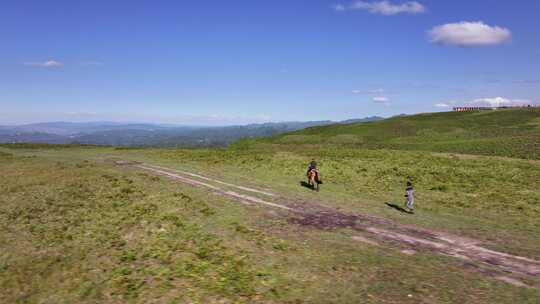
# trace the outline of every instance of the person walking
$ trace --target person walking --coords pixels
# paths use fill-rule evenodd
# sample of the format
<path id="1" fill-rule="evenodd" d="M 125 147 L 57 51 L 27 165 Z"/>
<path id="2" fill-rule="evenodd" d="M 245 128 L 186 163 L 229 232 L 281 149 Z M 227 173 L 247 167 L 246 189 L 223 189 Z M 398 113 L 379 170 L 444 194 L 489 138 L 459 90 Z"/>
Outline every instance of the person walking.
<path id="1" fill-rule="evenodd" d="M 405 207 L 412 213 L 414 213 L 414 205 L 413 207 L 414 201 L 414 189 L 411 182 L 409 181 L 408 180 L 405 191 L 406 192 L 405 196 L 406 198 Z"/>

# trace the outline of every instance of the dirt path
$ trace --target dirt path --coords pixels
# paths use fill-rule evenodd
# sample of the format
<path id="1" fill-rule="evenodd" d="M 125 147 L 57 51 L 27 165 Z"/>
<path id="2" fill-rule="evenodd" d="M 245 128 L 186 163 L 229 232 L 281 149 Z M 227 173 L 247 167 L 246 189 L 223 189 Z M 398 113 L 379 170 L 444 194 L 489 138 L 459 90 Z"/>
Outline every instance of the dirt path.
<path id="1" fill-rule="evenodd" d="M 204 180 L 213 182 L 224 185 L 242 190 L 249 192 L 255 193 L 262 194 L 273 197 L 276 196 L 275 194 L 268 192 L 242 186 L 232 184 L 228 183 L 218 180 L 205 177 L 198 174 L 196 174 L 188 172 L 175 169 L 174 172 L 175 172 Z M 149 167 L 166 170 L 171 170 L 171 169 L 163 167 L 152 165 Z"/>
<path id="2" fill-rule="evenodd" d="M 191 185 L 196 186 L 200 186 L 208 188 L 212 190 L 217 193 L 237 199 L 241 200 L 242 203 L 255 203 L 283 209 L 287 210 L 294 211 L 293 209 L 286 206 L 281 205 L 270 202 L 251 196 L 242 194 L 232 191 L 225 190 L 210 184 L 191 179 L 169 171 L 165 171 L 162 167 L 156 167 L 148 165 L 139 164 L 135 165 L 135 167 L 147 170 L 162 175 L 167 176 Z M 235 185 L 222 182 L 219 183 L 233 186 Z M 242 189 L 249 189 L 249 188 L 234 186 Z M 256 192 L 261 193 L 266 193 L 264 192 L 255 190 Z M 203 178 L 207 180 L 212 180 L 207 178 Z"/>
<path id="3" fill-rule="evenodd" d="M 209 178 L 198 174 L 141 163 L 137 163 L 126 161 L 116 161 L 116 165 L 127 165 L 163 176 L 197 187 L 206 188 L 219 195 L 230 197 L 234 200 L 243 204 L 252 205 L 256 204 L 279 209 L 286 211 L 291 223 L 328 230 L 338 228 L 350 228 L 363 234 L 354 236 L 353 240 L 376 246 L 384 244 L 397 247 L 405 254 L 414 254 L 419 251 L 426 251 L 453 257 L 464 261 L 463 267 L 516 286 L 540 289 L 538 280 L 540 276 L 540 261 L 488 249 L 480 246 L 480 241 L 451 234 L 426 229 L 411 225 L 404 225 L 382 218 L 359 214 L 344 213 L 336 210 L 311 203 L 299 202 L 292 202 L 269 192 L 232 184 Z M 209 183 L 210 182 L 265 196 L 270 199 L 265 199 L 225 189 Z"/>

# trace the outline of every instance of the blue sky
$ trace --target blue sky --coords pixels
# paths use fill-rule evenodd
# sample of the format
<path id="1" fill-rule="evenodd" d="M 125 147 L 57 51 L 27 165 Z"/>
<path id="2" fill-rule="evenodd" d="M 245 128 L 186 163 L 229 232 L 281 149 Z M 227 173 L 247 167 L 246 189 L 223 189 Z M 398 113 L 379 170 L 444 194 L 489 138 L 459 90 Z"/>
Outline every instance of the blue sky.
<path id="1" fill-rule="evenodd" d="M 41 121 L 134 121 L 214 125 L 272 121 L 330 119 L 335 120 L 368 116 L 448 110 L 454 105 L 512 104 L 537 103 L 540 97 L 540 0 L 504 1 L 495 0 L 413 1 L 327 1 L 323 0 L 275 1 L 78 1 L 72 0 L 42 1 L 16 0 L 0 2 L 0 124 L 14 124 Z"/>

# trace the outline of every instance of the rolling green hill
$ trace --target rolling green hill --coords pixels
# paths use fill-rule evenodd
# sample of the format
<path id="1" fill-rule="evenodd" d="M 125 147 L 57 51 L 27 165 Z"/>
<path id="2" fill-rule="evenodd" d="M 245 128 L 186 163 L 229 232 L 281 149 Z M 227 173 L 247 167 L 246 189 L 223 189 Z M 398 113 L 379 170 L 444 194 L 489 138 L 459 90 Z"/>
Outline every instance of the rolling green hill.
<path id="1" fill-rule="evenodd" d="M 413 150 L 513 157 L 529 159 L 540 159 L 540 109 L 535 107 L 530 109 L 514 109 L 487 111 L 465 112 L 449 112 L 422 114 L 407 116 L 401 116 L 374 122 L 314 127 L 265 139 L 258 139 L 257 143 L 267 143 L 283 145 L 315 145 L 323 147 L 338 146 L 353 148 Z"/>

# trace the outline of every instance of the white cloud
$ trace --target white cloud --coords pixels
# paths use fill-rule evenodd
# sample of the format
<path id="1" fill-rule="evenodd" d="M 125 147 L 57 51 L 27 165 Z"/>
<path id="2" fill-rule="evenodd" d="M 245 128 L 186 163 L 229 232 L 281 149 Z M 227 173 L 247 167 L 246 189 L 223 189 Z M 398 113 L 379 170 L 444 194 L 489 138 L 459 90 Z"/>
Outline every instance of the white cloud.
<path id="1" fill-rule="evenodd" d="M 28 62 L 24 63 L 24 65 L 29 66 L 36 67 L 49 68 L 62 67 L 63 65 L 64 64 L 60 62 L 55 60 L 47 60 L 49 61 L 41 62 Z"/>
<path id="2" fill-rule="evenodd" d="M 446 108 L 450 107 L 450 105 L 446 103 L 438 103 L 434 105 L 435 107 L 442 108 Z"/>
<path id="3" fill-rule="evenodd" d="M 415 1 L 410 1 L 403 3 L 399 4 L 395 4 L 389 1 L 383 0 L 385 1 L 375 1 L 371 2 L 363 1 L 356 1 L 351 4 L 347 6 L 340 4 L 334 5 L 333 7 L 336 11 L 355 10 L 365 10 L 373 14 L 377 14 L 389 16 L 398 14 L 402 13 L 415 14 L 425 13 L 426 9 L 423 5 Z"/>
<path id="4" fill-rule="evenodd" d="M 383 104 L 388 104 L 390 100 L 388 97 L 380 96 L 375 96 L 377 97 L 373 97 L 372 100 L 373 102 Z"/>
<path id="5" fill-rule="evenodd" d="M 351 91 L 352 93 L 357 94 L 382 94 L 386 91 L 384 89 L 380 88 L 378 89 L 367 90 L 365 91 L 356 89 Z"/>
<path id="6" fill-rule="evenodd" d="M 510 99 L 502 97 L 494 97 L 492 98 L 482 98 L 476 99 L 468 103 L 472 106 L 488 107 L 492 107 L 513 106 L 519 106 L 536 105 L 539 103 L 530 100 L 524 99 Z"/>
<path id="7" fill-rule="evenodd" d="M 337 5 L 333 5 L 332 8 L 337 11 L 345 11 L 347 9 L 344 5 L 340 4 L 335 4 Z"/>
<path id="8" fill-rule="evenodd" d="M 432 43 L 447 45 L 470 46 L 480 46 L 495 45 L 505 43 L 511 41 L 511 32 L 509 29 L 496 26 L 490 26 L 480 21 L 475 22 L 467 22 L 451 23 L 437 26 L 428 31 L 428 35 Z"/>
<path id="9" fill-rule="evenodd" d="M 381 88 L 377 89 L 376 89 L 368 91 L 368 93 L 373 94 L 381 94 L 385 92 L 385 90 Z"/>

